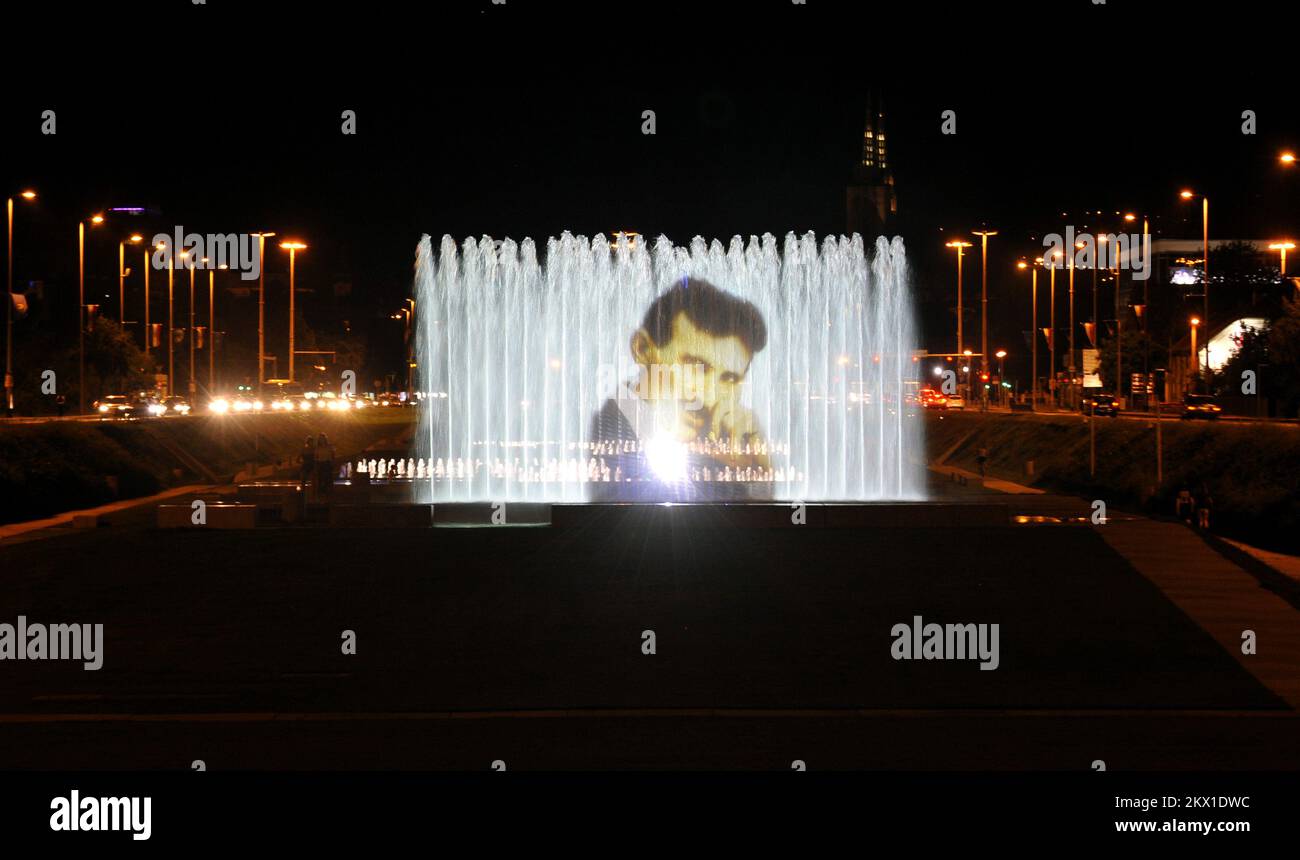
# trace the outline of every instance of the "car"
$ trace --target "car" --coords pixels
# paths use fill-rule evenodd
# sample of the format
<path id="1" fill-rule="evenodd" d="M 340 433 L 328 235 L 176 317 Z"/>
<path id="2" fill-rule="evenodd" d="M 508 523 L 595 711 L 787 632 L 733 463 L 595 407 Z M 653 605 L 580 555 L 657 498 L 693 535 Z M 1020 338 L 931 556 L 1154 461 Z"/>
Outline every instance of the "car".
<path id="1" fill-rule="evenodd" d="M 946 409 L 948 405 L 949 399 L 939 392 L 932 389 L 927 388 L 919 390 L 918 399 L 924 409 Z"/>
<path id="2" fill-rule="evenodd" d="M 1213 420 L 1219 418 L 1222 410 L 1213 396 L 1209 395 L 1189 394 L 1184 398 L 1181 418 L 1185 420 L 1189 419 L 1202 418 Z"/>
<path id="3" fill-rule="evenodd" d="M 1084 414 L 1101 415 L 1107 415 L 1111 417 L 1117 417 L 1120 411 L 1118 400 L 1114 396 L 1107 394 L 1094 394 L 1084 396 L 1081 402 L 1081 410 Z"/>
<path id="4" fill-rule="evenodd" d="M 965 404 L 964 396 L 959 395 L 947 395 L 946 400 L 945 409 L 957 409 L 964 410 Z"/>
<path id="5" fill-rule="evenodd" d="M 162 415 L 188 415 L 191 410 L 191 406 L 187 399 L 181 396 L 174 395 L 164 398 L 158 405 L 163 407 Z"/>
<path id="6" fill-rule="evenodd" d="M 141 398 L 124 395 L 108 395 L 94 402 L 93 406 L 100 416 L 106 418 L 133 418 L 143 414 L 147 404 Z"/>

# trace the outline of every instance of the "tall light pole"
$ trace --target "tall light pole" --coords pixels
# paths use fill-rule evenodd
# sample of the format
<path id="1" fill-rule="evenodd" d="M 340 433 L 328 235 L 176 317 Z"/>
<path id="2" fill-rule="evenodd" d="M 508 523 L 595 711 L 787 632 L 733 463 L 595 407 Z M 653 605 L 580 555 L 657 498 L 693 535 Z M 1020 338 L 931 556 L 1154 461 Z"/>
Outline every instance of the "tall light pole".
<path id="1" fill-rule="evenodd" d="M 259 252 L 258 321 L 258 368 L 257 375 L 259 398 L 262 394 L 265 356 L 264 343 L 265 315 L 265 293 L 264 289 L 265 271 L 265 238 L 276 236 L 274 232 L 263 231 L 254 234 L 258 239 Z"/>
<path id="2" fill-rule="evenodd" d="M 215 378 L 216 331 L 215 312 L 215 270 L 209 268 L 209 336 L 207 348 L 209 361 L 208 387 L 210 397 L 215 396 L 216 389 Z M 217 267 L 223 269 L 228 268 L 224 263 Z"/>
<path id="3" fill-rule="evenodd" d="M 1208 326 L 1210 320 L 1208 298 L 1210 284 L 1208 270 L 1208 197 L 1201 195 L 1202 205 L 1203 260 L 1203 309 L 1202 318 Z M 1197 196 L 1192 190 L 1183 190 L 1180 194 L 1181 199 L 1190 200 Z M 1209 369 L 1208 337 L 1205 343 L 1205 371 L 1208 375 Z M 1196 372 L 1200 375 L 1201 371 L 1199 365 Z"/>
<path id="4" fill-rule="evenodd" d="M 295 380 L 295 294 L 296 290 L 295 273 L 296 251 L 307 249 L 306 245 L 299 241 L 290 240 L 281 243 L 280 248 L 290 251 L 290 284 L 289 323 L 289 346 L 288 350 L 289 372 L 289 380 L 292 384 Z"/>
<path id="5" fill-rule="evenodd" d="M 982 285 L 981 308 L 981 376 L 986 375 L 989 369 L 988 360 L 987 327 L 987 306 L 988 302 L 987 289 L 987 241 L 990 236 L 997 235 L 997 231 L 988 230 L 973 231 L 973 235 L 981 236 L 982 256 Z M 984 386 L 981 400 L 982 408 L 987 408 L 988 402 L 988 389 Z"/>
<path id="6" fill-rule="evenodd" d="M 1056 389 L 1055 328 L 1055 273 L 1060 264 L 1061 251 L 1053 253 L 1049 263 L 1050 323 L 1048 340 L 1049 346 L 1049 363 L 1050 367 L 1049 380 L 1049 391 L 1056 406 Z"/>
<path id="7" fill-rule="evenodd" d="M 4 257 L 9 270 L 8 282 L 9 286 L 5 296 L 4 311 L 4 391 L 5 411 L 13 415 L 13 197 L 9 197 L 9 202 L 4 209 L 9 218 L 9 231 L 8 256 Z M 24 191 L 18 196 L 25 200 L 36 200 L 36 191 Z"/>
<path id="8" fill-rule="evenodd" d="M 1189 370 L 1195 368 L 1196 372 L 1195 375 L 1188 374 L 1194 380 L 1199 377 L 1200 371 L 1198 366 L 1197 349 L 1197 331 L 1201 321 L 1197 316 L 1190 319 L 1190 337 Z M 1191 391 L 1191 387 L 1189 383 L 1189 392 Z"/>
<path id="9" fill-rule="evenodd" d="M 964 348 L 963 331 L 962 268 L 964 249 L 972 247 L 972 243 L 956 240 L 946 243 L 946 247 L 955 248 L 957 253 L 957 354 L 962 353 Z"/>
<path id="10" fill-rule="evenodd" d="M 189 310 L 189 323 L 187 335 L 189 350 L 189 361 L 188 392 L 191 405 L 195 403 L 197 390 L 195 375 L 195 273 L 197 266 L 192 254 L 187 254 L 187 263 L 190 273 Z"/>
<path id="11" fill-rule="evenodd" d="M 1074 276 L 1077 250 L 1083 246 L 1083 242 L 1078 242 L 1071 250 L 1068 264 L 1069 332 L 1068 344 L 1069 348 L 1068 367 L 1070 375 L 1069 385 L 1070 397 L 1072 401 L 1076 375 L 1075 352 L 1075 313 L 1074 290 Z"/>
<path id="12" fill-rule="evenodd" d="M 1035 260 L 1032 266 L 1027 262 L 1022 260 L 1016 265 L 1019 270 L 1031 269 L 1032 298 L 1031 307 L 1031 326 L 1030 331 L 1032 348 L 1031 379 L 1031 411 L 1037 411 L 1038 391 L 1037 342 L 1038 331 L 1037 324 L 1037 277 L 1038 267 L 1044 264 L 1043 257 Z"/>
<path id="13" fill-rule="evenodd" d="M 1284 281 L 1286 277 L 1287 261 L 1287 251 L 1295 248 L 1295 244 L 1289 241 L 1284 241 L 1269 244 L 1268 249 L 1273 250 L 1280 251 L 1280 275 Z"/>
<path id="14" fill-rule="evenodd" d="M 78 224 L 79 270 L 79 293 L 78 316 L 79 342 L 79 380 L 78 384 L 79 406 L 79 415 L 85 415 L 85 330 L 86 326 L 85 319 L 84 283 L 85 265 L 85 227 L 88 220 L 80 220 Z M 103 223 L 104 219 L 102 215 L 97 214 L 88 219 L 93 226 Z"/>
<path id="15" fill-rule="evenodd" d="M 125 265 L 125 243 L 137 244 L 143 241 L 143 237 L 137 234 L 133 234 L 127 239 L 119 241 L 119 263 L 118 267 L 119 277 L 119 323 L 125 328 L 125 280 L 127 272 Z"/>
<path id="16" fill-rule="evenodd" d="M 150 306 L 150 283 L 149 283 L 151 264 L 150 256 L 153 249 L 146 247 L 143 251 L 144 295 L 144 349 L 146 357 L 150 357 L 152 336 Z M 160 249 L 165 246 L 160 242 L 156 247 Z"/>
<path id="17" fill-rule="evenodd" d="M 175 394 L 174 378 L 174 271 L 176 251 L 173 247 L 168 256 L 168 317 L 167 332 L 168 354 L 168 383 L 167 390 L 169 397 Z M 182 257 L 186 256 L 187 252 L 180 252 Z"/>

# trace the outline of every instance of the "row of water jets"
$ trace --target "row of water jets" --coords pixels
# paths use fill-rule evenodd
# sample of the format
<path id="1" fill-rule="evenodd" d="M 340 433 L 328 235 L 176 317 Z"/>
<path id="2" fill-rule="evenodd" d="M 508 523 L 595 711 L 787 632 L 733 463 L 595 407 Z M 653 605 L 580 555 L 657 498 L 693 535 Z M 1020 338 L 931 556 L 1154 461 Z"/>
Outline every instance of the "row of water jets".
<path id="1" fill-rule="evenodd" d="M 415 269 L 417 394 L 422 400 L 413 467 L 418 501 L 582 501 L 595 481 L 610 481 L 608 466 L 588 438 L 592 417 L 611 393 L 601 382 L 612 371 L 625 380 L 636 373 L 628 343 L 656 295 L 685 276 L 701 278 L 756 305 L 767 324 L 768 346 L 754 356 L 742 392 L 773 450 L 772 493 L 777 499 L 830 500 L 921 499 L 923 481 L 921 428 L 915 404 L 918 369 L 913 301 L 902 240 L 879 238 L 868 256 L 861 238 L 787 234 L 781 244 L 772 234 L 678 246 L 662 236 L 652 244 L 626 236 L 588 238 L 567 233 L 547 241 L 541 258 L 534 240 L 442 239 L 436 252 L 428 235 L 418 244 Z"/>

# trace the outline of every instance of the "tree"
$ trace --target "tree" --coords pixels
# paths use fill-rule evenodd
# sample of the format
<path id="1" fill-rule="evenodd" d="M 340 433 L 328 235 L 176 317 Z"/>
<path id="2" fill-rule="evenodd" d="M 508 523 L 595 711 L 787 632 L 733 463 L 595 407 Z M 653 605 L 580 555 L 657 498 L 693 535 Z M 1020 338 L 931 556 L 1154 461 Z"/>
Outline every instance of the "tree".
<path id="1" fill-rule="evenodd" d="M 1122 390 L 1114 393 L 1120 396 L 1130 391 L 1132 374 L 1146 372 L 1153 368 L 1165 366 L 1166 352 L 1164 345 L 1149 338 L 1148 334 L 1142 333 L 1139 322 L 1131 321 L 1124 327 L 1122 334 L 1122 359 L 1123 369 Z M 1098 359 L 1098 372 L 1105 390 L 1112 390 L 1115 383 L 1116 337 L 1112 336 L 1101 342 Z M 1150 339 L 1150 355 L 1148 366 L 1148 344 Z"/>

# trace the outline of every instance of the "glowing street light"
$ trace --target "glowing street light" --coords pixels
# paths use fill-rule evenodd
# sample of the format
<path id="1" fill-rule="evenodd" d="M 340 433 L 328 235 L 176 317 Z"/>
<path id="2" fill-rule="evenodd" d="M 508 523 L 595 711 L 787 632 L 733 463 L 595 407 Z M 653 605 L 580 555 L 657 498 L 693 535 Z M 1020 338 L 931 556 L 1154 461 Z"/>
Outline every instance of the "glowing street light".
<path id="1" fill-rule="evenodd" d="M 85 316 L 86 307 L 84 292 L 85 256 L 85 229 L 87 221 L 95 226 L 103 223 L 104 219 L 103 214 L 96 214 L 87 219 L 78 222 L 79 267 L 79 294 L 78 317 L 79 339 L 79 374 L 78 381 L 79 410 L 78 414 L 85 414 L 85 347 L 84 338 L 86 325 Z"/>
<path id="2" fill-rule="evenodd" d="M 6 317 L 6 347 L 4 384 L 6 408 L 7 414 L 12 414 L 14 409 L 13 386 L 12 351 L 13 331 L 12 324 L 13 302 L 13 211 L 14 199 L 10 196 L 7 200 L 7 284 Z M 25 200 L 30 201 L 36 199 L 36 192 L 24 189 L 18 196 Z"/>
<path id="3" fill-rule="evenodd" d="M 957 351 L 961 352 L 963 348 L 963 333 L 962 322 L 963 314 L 962 291 L 962 265 L 964 249 L 972 247 L 972 243 L 956 240 L 946 243 L 946 247 L 957 249 Z"/>
<path id="4" fill-rule="evenodd" d="M 1286 261 L 1287 255 L 1287 251 L 1295 248 L 1295 244 L 1289 241 L 1284 241 L 1280 242 L 1272 243 L 1267 247 L 1271 250 L 1275 250 L 1280 251 L 1280 271 L 1281 277 L 1285 279 L 1287 266 Z"/>
<path id="5" fill-rule="evenodd" d="M 1279 157 L 1279 162 L 1286 166 L 1293 166 L 1296 160 L 1296 156 L 1290 151 L 1285 151 Z"/>
<path id="6" fill-rule="evenodd" d="M 982 255 L 982 283 L 981 306 L 981 372 L 986 374 L 988 370 L 987 321 L 987 241 L 990 236 L 998 235 L 996 230 L 987 230 L 971 231 L 981 237 Z M 981 400 L 983 408 L 987 408 L 988 395 L 986 388 Z"/>
<path id="7" fill-rule="evenodd" d="M 295 271 L 296 251 L 306 249 L 307 245 L 299 241 L 293 240 L 287 240 L 280 243 L 280 248 L 290 252 L 290 283 L 289 332 L 288 365 L 290 382 L 294 382 L 295 336 Z"/>
<path id="8" fill-rule="evenodd" d="M 1210 285 L 1208 271 L 1208 198 L 1201 194 L 1202 204 L 1203 251 L 1203 272 L 1202 276 L 1203 284 L 1203 312 L 1202 316 L 1207 322 L 1209 319 L 1209 313 L 1208 294 Z M 1197 195 L 1190 190 L 1182 190 L 1179 196 L 1184 200 L 1191 200 Z M 1205 367 L 1207 373 L 1209 366 L 1208 343 L 1207 340 L 1205 352 Z"/>
<path id="9" fill-rule="evenodd" d="M 1016 265 L 1019 270 L 1031 269 L 1032 294 L 1031 313 L 1031 326 L 1030 331 L 1032 346 L 1031 381 L 1031 411 L 1036 411 L 1038 398 L 1037 339 L 1038 335 L 1037 318 L 1037 279 L 1038 269 L 1045 261 L 1040 257 L 1034 261 L 1032 268 L 1028 262 L 1022 260 Z"/>
<path id="10" fill-rule="evenodd" d="M 265 271 L 265 240 L 270 237 L 274 237 L 277 233 L 270 231 L 263 231 L 252 234 L 258 238 L 259 246 L 258 329 L 258 392 L 261 397 L 263 387 L 265 355 L 264 344 L 265 316 L 265 293 L 264 289 Z"/>
<path id="11" fill-rule="evenodd" d="M 131 236 L 119 242 L 119 323 L 125 325 L 125 280 L 127 273 L 125 262 L 125 244 L 138 244 L 143 242 L 143 237 L 138 234 L 132 234 Z"/>

